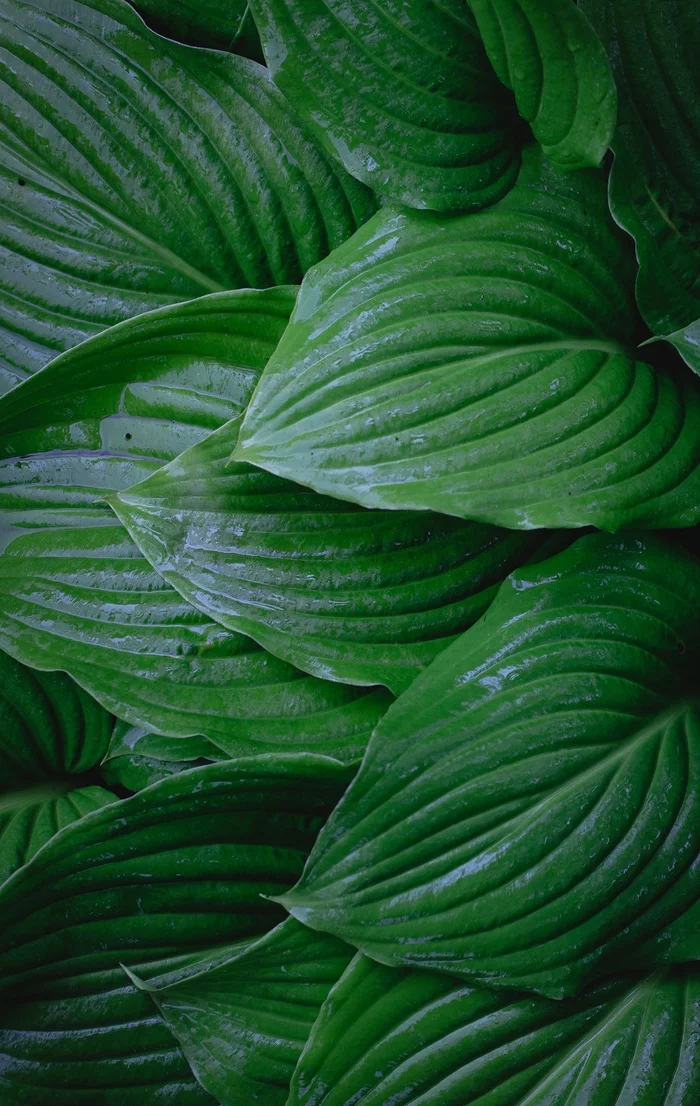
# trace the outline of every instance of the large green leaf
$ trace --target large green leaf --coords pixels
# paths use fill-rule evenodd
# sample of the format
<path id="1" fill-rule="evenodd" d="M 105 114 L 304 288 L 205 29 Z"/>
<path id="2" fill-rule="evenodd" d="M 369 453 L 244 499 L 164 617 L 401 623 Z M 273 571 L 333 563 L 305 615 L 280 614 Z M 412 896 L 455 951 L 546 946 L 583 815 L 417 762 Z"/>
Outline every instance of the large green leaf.
<path id="1" fill-rule="evenodd" d="M 570 0 L 468 0 L 492 64 L 501 81 L 514 92 L 520 114 L 530 123 L 533 133 L 550 160 L 567 170 L 599 165 L 610 143 L 616 120 L 616 93 L 613 79 L 603 46 L 580 9 Z"/>
<path id="2" fill-rule="evenodd" d="M 386 196 L 414 207 L 442 210 L 476 208 L 496 201 L 512 186 L 517 172 L 517 129 L 510 98 L 489 65 L 467 0 L 451 0 L 447 5 L 430 0 L 385 0 L 381 5 L 359 0 L 348 5 L 338 0 L 250 0 L 268 66 L 277 85 L 299 111 L 319 139 L 351 174 Z"/>
<path id="3" fill-rule="evenodd" d="M 384 683 L 398 695 L 453 636 L 475 622 L 486 609 L 503 577 L 542 546 L 543 536 L 522 535 L 423 512 L 370 512 L 318 494 L 244 464 L 228 465 L 228 458 L 238 439 L 240 419 L 229 423 L 142 483 L 109 499 L 111 504 L 151 564 L 188 602 L 226 627 L 246 633 L 272 653 L 314 675 L 365 685 Z"/>
<path id="4" fill-rule="evenodd" d="M 441 969 L 494 986 L 524 987 L 555 997 L 575 993 L 596 973 L 616 970 L 618 956 L 659 931 L 684 912 L 700 894 L 700 703 L 686 698 L 696 688 L 699 654 L 700 561 L 654 537 L 617 540 L 598 534 L 584 537 L 554 559 L 513 573 L 482 620 L 446 649 L 396 702 L 378 726 L 358 774 L 319 838 L 299 885 L 280 900 L 302 922 L 345 939 L 381 962 Z"/>
<path id="5" fill-rule="evenodd" d="M 75 787 L 61 781 L 0 795 L 0 883 L 26 862 L 61 829 L 87 814 L 116 800 L 116 795 L 96 785 Z"/>
<path id="6" fill-rule="evenodd" d="M 191 965 L 182 973 L 171 973 L 165 981 L 154 979 L 141 983 L 155 1001 L 162 1016 L 181 1045 L 200 1083 L 224 1106 L 239 1106 L 243 1103 L 258 1102 L 265 1106 L 285 1106 L 294 1068 L 321 1004 L 352 958 L 352 950 L 336 939 L 317 934 L 289 919 L 268 934 L 222 961 L 220 954 L 212 967 L 204 963 L 201 973 L 193 974 Z"/>
<path id="7" fill-rule="evenodd" d="M 700 49 L 700 6 L 693 0 L 614 0 L 581 0 L 581 6 L 595 25 L 608 50 L 619 92 L 618 126 L 612 143 L 615 157 L 610 183 L 610 203 L 616 219 L 635 239 L 638 259 L 637 297 L 641 313 L 653 332 L 672 341 L 690 366 L 700 373 L 700 344 L 697 333 L 697 321 L 700 317 L 700 89 L 697 60 Z"/>
<path id="8" fill-rule="evenodd" d="M 164 1022 L 158 1017 L 149 997 L 129 983 L 121 967 L 51 982 L 22 995 L 21 1001 L 4 1004 L 0 1012 L 0 1101 L 6 1106 L 215 1106 L 215 1102 L 196 1081 L 181 1050 Z M 163 962 L 139 964 L 141 974 L 163 972 Z"/>
<path id="9" fill-rule="evenodd" d="M 279 747 L 307 747 L 355 760 L 391 697 L 383 690 L 359 691 L 308 676 L 266 653 L 249 638 L 225 630 L 187 604 L 148 564 L 101 497 L 138 481 L 241 410 L 284 326 L 293 300 L 293 289 L 223 293 L 126 321 L 63 355 L 0 400 L 0 500 L 3 551 L 0 555 L 0 645 L 22 662 L 43 670 L 64 669 L 112 712 L 132 723 L 176 737 L 203 734 L 216 757 Z M 189 748 L 175 759 L 191 759 Z"/>
<path id="10" fill-rule="evenodd" d="M 363 187 L 333 165 L 274 86 L 266 70 L 248 59 L 181 46 L 153 34 L 123 0 L 5 0 L 0 11 L 0 193 L 6 216 L 0 238 L 0 390 L 7 389 L 59 352 L 115 322 L 161 305 L 228 288 L 297 282 L 304 271 L 352 233 L 375 207 Z"/>
<path id="11" fill-rule="evenodd" d="M 6 881 L 0 890 L 3 941 L 0 956 L 0 984 L 15 994 L 49 980 L 67 979 L 88 973 L 215 947 L 263 933 L 284 915 L 268 896 L 281 892 L 300 874 L 303 862 L 321 825 L 343 789 L 345 774 L 338 764 L 326 758 L 300 754 L 295 756 L 266 756 L 203 766 L 165 779 L 131 797 L 102 808 L 59 831 L 29 862 Z"/>
<path id="12" fill-rule="evenodd" d="M 4 653 L 0 653 L 0 793 L 31 783 L 84 774 L 99 765 L 108 748 L 113 720 L 108 712 L 64 673 L 44 673 L 32 671 Z"/>
<path id="13" fill-rule="evenodd" d="M 608 212 L 604 174 L 591 170 L 565 176 L 550 168 L 536 147 L 527 150 L 518 184 L 497 206 L 478 214 L 451 217 L 386 208 L 305 279 L 288 328 L 263 375 L 249 407 L 234 456 L 326 493 L 371 507 L 425 509 L 516 528 L 595 525 L 611 531 L 623 526 L 687 526 L 700 519 L 700 391 L 693 380 L 679 384 L 625 351 L 634 329 L 634 311 L 627 290 L 631 258 Z"/>
<path id="14" fill-rule="evenodd" d="M 685 1106 L 700 1097 L 700 977 L 696 972 L 602 985 L 578 999 L 561 1002 L 473 989 L 454 979 L 429 972 L 394 971 L 358 955 L 332 991 L 319 1016 L 295 1074 L 288 1106 L 499 1106 Z"/>

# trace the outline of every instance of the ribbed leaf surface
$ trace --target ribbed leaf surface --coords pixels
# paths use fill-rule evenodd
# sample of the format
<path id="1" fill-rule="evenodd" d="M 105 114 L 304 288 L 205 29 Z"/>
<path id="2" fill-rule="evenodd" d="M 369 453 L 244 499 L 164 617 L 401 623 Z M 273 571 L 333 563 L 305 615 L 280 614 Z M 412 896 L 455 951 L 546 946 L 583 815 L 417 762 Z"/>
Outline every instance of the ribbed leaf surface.
<path id="1" fill-rule="evenodd" d="M 214 743 L 201 736 L 170 738 L 151 733 L 142 727 L 117 720 L 101 768 L 103 778 L 110 786 L 119 785 L 131 791 L 137 791 L 167 776 L 216 760 L 224 759 L 221 752 Z"/>
<path id="2" fill-rule="evenodd" d="M 352 959 L 352 950 L 337 939 L 317 934 L 289 919 L 267 935 L 230 958 L 194 974 L 189 966 L 181 980 L 172 972 L 164 986 L 158 978 L 142 984 L 155 1001 L 165 1021 L 178 1040 L 201 1084 L 224 1106 L 239 1106 L 244 1102 L 258 1102 L 265 1106 L 285 1106 L 294 1068 L 322 1002 Z"/>
<path id="3" fill-rule="evenodd" d="M 663 4 L 650 0 L 582 0 L 582 5 L 607 47 L 619 93 L 618 125 L 612 144 L 615 155 L 610 184 L 610 203 L 616 219 L 634 238 L 638 257 L 637 298 L 642 315 L 655 334 L 670 338 L 690 366 L 700 373 L 700 350 L 695 323 L 700 317 L 700 79 L 696 60 L 700 51 L 700 7 L 692 0 L 665 0 Z"/>
<path id="4" fill-rule="evenodd" d="M 329 759 L 301 755 L 257 758 L 204 766 L 161 781 L 136 795 L 92 813 L 63 830 L 0 888 L 3 929 L 0 981 L 16 993 L 24 986 L 73 976 L 214 947 L 260 934 L 276 923 L 282 912 L 267 896 L 283 891 L 298 875 L 320 826 L 342 791 L 343 772 Z"/>
<path id="5" fill-rule="evenodd" d="M 182 1052 L 148 997 L 129 983 L 121 967 L 53 982 L 22 996 L 22 1001 L 5 1004 L 0 1012 L 0 1050 L 3 1060 L 0 1076 L 0 1098 L 5 1106 L 98 1106 L 215 1106 L 215 1101 L 197 1083 Z M 163 964 L 142 964 L 138 968 L 143 973 L 162 970 Z"/>
<path id="6" fill-rule="evenodd" d="M 44 785 L 0 795 L 0 883 L 26 862 L 61 829 L 89 813 L 116 800 L 116 796 L 99 786 L 87 786 L 70 789 L 70 784 L 57 783 Z"/>
<path id="7" fill-rule="evenodd" d="M 223 293 L 128 321 L 60 357 L 0 401 L 0 428 L 6 431 L 0 449 L 0 519 L 4 549 L 0 557 L 0 645 L 18 659 L 40 669 L 64 669 L 121 719 L 177 737 L 202 734 L 215 755 L 232 755 L 284 746 L 309 747 L 355 760 L 390 698 L 385 691 L 359 691 L 311 678 L 270 655 L 245 636 L 228 632 L 194 609 L 154 572 L 101 497 L 138 481 L 241 410 L 284 325 L 294 296 L 291 288 Z M 208 754 L 188 750 L 174 756 L 181 760 Z"/>
<path id="8" fill-rule="evenodd" d="M 151 308 L 228 288 L 296 282 L 305 270 L 350 235 L 375 207 L 365 190 L 326 157 L 262 67 L 246 59 L 180 46 L 153 34 L 123 0 L 6 0 L 0 13 L 0 197 L 7 214 L 0 237 L 0 387 L 7 389 L 55 355 L 107 326 Z"/>
<path id="9" fill-rule="evenodd" d="M 226 627 L 246 633 L 277 656 L 313 674 L 365 685 L 384 683 L 398 695 L 447 643 L 481 616 L 507 573 L 541 548 L 545 536 L 524 535 L 423 512 L 372 512 L 320 495 L 245 464 L 227 464 L 237 440 L 241 420 L 234 420 L 142 483 L 111 498 L 110 502 L 151 564 L 188 602 Z"/>
<path id="10" fill-rule="evenodd" d="M 0 791 L 4 792 L 30 783 L 68 776 L 78 776 L 94 768 L 100 763 L 108 748 L 113 719 L 98 703 L 65 674 L 34 672 L 4 653 L 0 653 Z"/>
<path id="11" fill-rule="evenodd" d="M 561 1002 L 473 989 L 451 978 L 428 972 L 393 971 L 358 955 L 324 1004 L 295 1074 L 289 1106 L 457 1106 L 655 1106 L 684 1106 L 700 1095 L 700 979 L 696 973 L 600 986 L 578 999 Z"/>
<path id="12" fill-rule="evenodd" d="M 685 697 L 694 692 L 700 651 L 697 616 L 700 593 L 700 563 L 675 547 L 650 538 L 618 540 L 592 534 L 540 566 L 519 569 L 509 579 L 482 620 L 439 656 L 392 707 L 375 732 L 360 771 L 322 833 L 298 887 L 280 899 L 301 922 L 341 937 L 382 962 L 436 968 L 495 986 L 525 987 L 555 997 L 576 993 L 595 973 L 615 971 L 620 954 L 661 930 L 686 910 L 700 894 L 700 704 Z"/>
<path id="13" fill-rule="evenodd" d="M 605 175 L 592 170 L 565 176 L 550 168 L 535 147 L 528 150 L 517 186 L 500 203 L 484 212 L 452 217 L 386 208 L 306 278 L 287 330 L 262 377 L 246 415 L 235 457 L 319 490 L 369 507 L 426 509 L 513 528 L 597 526 L 611 531 L 623 526 L 687 526 L 700 519 L 700 392 L 691 380 L 681 385 L 626 352 L 635 320 L 627 290 L 631 257 L 608 212 Z"/>
<path id="14" fill-rule="evenodd" d="M 451 0 L 448 5 L 429 0 L 383 0 L 382 5 L 360 0 L 348 5 L 336 0 L 250 0 L 267 62 L 275 82 L 327 148 L 355 177 L 394 200 L 414 207 L 440 210 L 477 208 L 498 200 L 513 184 L 517 171 L 517 129 L 510 98 L 489 65 L 467 0 Z"/>
<path id="15" fill-rule="evenodd" d="M 533 133 L 550 160 L 567 170 L 599 165 L 612 139 L 616 115 L 616 95 L 613 79 L 604 49 L 581 10 L 569 0 L 468 0 L 489 57 L 501 81 L 514 92 L 520 114 L 530 123 Z"/>

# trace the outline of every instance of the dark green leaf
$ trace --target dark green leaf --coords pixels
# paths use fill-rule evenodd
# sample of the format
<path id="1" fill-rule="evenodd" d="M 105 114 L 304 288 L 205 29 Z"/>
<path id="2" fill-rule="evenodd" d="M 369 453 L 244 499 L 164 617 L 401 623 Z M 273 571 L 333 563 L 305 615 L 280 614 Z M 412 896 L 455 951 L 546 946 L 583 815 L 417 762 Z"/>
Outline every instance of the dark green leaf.
<path id="1" fill-rule="evenodd" d="M 602 38 L 611 59 L 619 97 L 618 126 L 612 142 L 615 158 L 610 181 L 610 202 L 616 220 L 634 237 L 638 256 L 637 298 L 644 320 L 655 334 L 669 338 L 692 368 L 700 373 L 700 354 L 697 337 L 697 321 L 700 317 L 700 86 L 697 61 L 700 50 L 700 7 L 695 0 L 581 0 L 581 5 Z"/>
<path id="2" fill-rule="evenodd" d="M 604 174 L 591 170 L 565 176 L 550 168 L 534 146 L 526 154 L 518 184 L 499 204 L 482 213 L 452 217 L 386 208 L 305 279 L 289 326 L 262 377 L 246 415 L 235 456 L 322 492 L 371 507 L 430 510 L 513 528 L 554 527 L 688 526 L 700 520 L 700 392 L 691 381 L 682 385 L 625 352 L 636 323 L 627 289 L 631 258 L 609 215 Z"/>
<path id="3" fill-rule="evenodd" d="M 246 633 L 275 655 L 315 675 L 363 685 L 383 683 L 398 695 L 453 637 L 477 620 L 489 605 L 504 575 L 542 547 L 545 536 L 518 534 L 422 512 L 370 512 L 315 493 L 244 464 L 228 465 L 228 458 L 237 441 L 240 421 L 235 419 L 143 482 L 109 500 L 152 566 L 191 604 L 228 628 Z"/>
<path id="4" fill-rule="evenodd" d="M 700 1096 L 700 976 L 695 972 L 682 976 L 651 977 L 639 982 L 605 984 L 575 1000 L 559 1002 L 471 988 L 451 978 L 430 972 L 394 971 L 358 955 L 324 1004 L 295 1074 L 288 1106 L 499 1106 L 686 1106 Z"/>
<path id="5" fill-rule="evenodd" d="M 149 997 L 130 984 L 121 968 L 117 967 L 100 972 L 88 973 L 52 982 L 21 996 L 21 1001 L 5 1004 L 0 1012 L 0 1098 L 5 1106 L 215 1106 L 215 1102 L 196 1081 L 175 1039 L 157 1014 Z M 163 963 L 138 965 L 141 974 L 163 970 Z"/>
<path id="6" fill-rule="evenodd" d="M 108 747 L 113 720 L 109 713 L 65 674 L 34 672 L 4 653 L 0 653 L 0 792 L 8 791 L 34 782 L 81 775 L 96 767 L 101 761 Z"/>
<path id="7" fill-rule="evenodd" d="M 123 0 L 5 0 L 0 11 L 0 195 L 6 214 L 0 242 L 0 391 L 10 387 L 56 354 L 113 323 L 158 306 L 228 288 L 282 284 L 293 281 L 351 233 L 372 211 L 375 203 L 362 186 L 333 165 L 274 86 L 266 70 L 248 59 L 185 47 L 155 36 Z"/>
<path id="8" fill-rule="evenodd" d="M 344 771 L 328 758 L 300 755 L 252 758 L 204 766 L 164 779 L 134 796 L 100 809 L 62 830 L 0 888 L 0 915 L 3 921 L 0 981 L 15 994 L 49 980 L 64 980 L 88 973 L 215 947 L 263 933 L 278 921 L 283 911 L 266 897 L 280 892 L 298 876 L 316 834 L 343 789 Z"/>
<path id="9" fill-rule="evenodd" d="M 298 886 L 280 899 L 301 922 L 343 938 L 383 963 L 441 969 L 493 986 L 525 987 L 555 997 L 577 993 L 596 973 L 615 971 L 620 955 L 660 931 L 688 908 L 700 893 L 700 704 L 685 697 L 696 689 L 700 646 L 697 612 L 700 601 L 700 563 L 681 550 L 651 537 L 617 540 L 598 534 L 584 537 L 559 556 L 513 573 L 482 620 L 439 656 L 390 709 L 373 736 L 360 771 L 322 833 Z"/>
<path id="10" fill-rule="evenodd" d="M 259 41 L 247 0 L 131 0 L 150 27 L 162 34 L 190 44 L 229 50 L 263 61 Z"/>
<path id="11" fill-rule="evenodd" d="M 200 736 L 181 738 L 169 738 L 149 732 L 142 727 L 116 720 L 109 747 L 101 766 L 102 775 L 107 785 L 118 785 L 135 792 L 163 778 L 208 762 L 223 759 L 221 751 L 211 742 Z"/>
<path id="12" fill-rule="evenodd" d="M 267 62 L 275 82 L 327 148 L 352 175 L 394 200 L 416 207 L 441 210 L 477 208 L 498 200 L 513 184 L 517 171 L 517 131 L 510 96 L 496 78 L 486 58 L 467 0 L 452 0 L 446 5 L 430 0 L 386 0 L 380 5 L 361 0 L 348 5 L 336 0 L 250 0 Z"/>
<path id="13" fill-rule="evenodd" d="M 587 19 L 571 0 L 468 0 L 489 57 L 500 80 L 514 92 L 520 114 L 530 123 L 534 135 L 551 161 L 568 170 L 599 165 L 612 139 L 616 115 L 616 91 L 605 51 Z"/>
<path id="14" fill-rule="evenodd" d="M 26 862 L 61 829 L 87 814 L 116 800 L 116 796 L 99 786 L 87 786 L 71 789 L 71 783 L 58 782 L 0 795 L 0 883 Z"/>
<path id="15" fill-rule="evenodd" d="M 203 734 L 215 757 L 286 747 L 306 747 L 353 761 L 391 699 L 384 690 L 359 691 L 309 677 L 270 655 L 246 637 L 225 630 L 195 610 L 151 569 L 101 496 L 139 481 L 240 410 L 284 327 L 293 299 L 293 289 L 229 292 L 169 308 L 123 323 L 62 356 L 0 400 L 0 429 L 5 431 L 0 450 L 0 530 L 0 645 L 22 662 L 44 670 L 64 669 L 113 712 L 131 723 L 177 737 Z M 188 749 L 171 755 L 179 760 L 210 755 Z"/>
<path id="16" fill-rule="evenodd" d="M 209 966 L 204 962 L 200 974 L 192 974 L 191 965 L 181 974 L 173 973 L 164 981 L 156 979 L 141 984 L 156 1002 L 162 1016 L 181 1045 L 200 1083 L 224 1106 L 234 1106 L 253 1101 L 268 1106 L 284 1106 L 294 1068 L 322 1002 L 352 959 L 352 950 L 336 939 L 316 934 L 289 918 L 272 932 L 226 959 Z"/>

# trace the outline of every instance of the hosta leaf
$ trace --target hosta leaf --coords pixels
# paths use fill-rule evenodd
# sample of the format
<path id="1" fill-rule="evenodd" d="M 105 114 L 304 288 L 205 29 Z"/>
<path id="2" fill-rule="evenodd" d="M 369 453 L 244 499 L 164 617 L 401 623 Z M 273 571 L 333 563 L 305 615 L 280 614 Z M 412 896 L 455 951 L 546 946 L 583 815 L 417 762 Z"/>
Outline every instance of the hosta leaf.
<path id="1" fill-rule="evenodd" d="M 133 796 L 92 813 L 64 829 L 0 888 L 3 943 L 0 959 L 1 984 L 18 993 L 22 987 L 108 969 L 215 947 L 266 932 L 281 916 L 280 908 L 267 897 L 283 890 L 300 873 L 303 861 L 322 823 L 343 789 L 344 776 L 338 765 L 326 758 L 301 755 L 253 758 L 204 766 L 163 780 Z"/>
<path id="2" fill-rule="evenodd" d="M 265 69 L 246 59 L 177 45 L 151 33 L 131 7 L 119 0 L 6 0 L 0 13 L 0 197 L 7 213 L 0 240 L 3 275 L 0 287 L 0 387 L 4 390 L 42 366 L 48 359 L 107 326 L 145 310 L 227 288 L 289 283 L 341 242 L 366 218 L 375 205 L 360 185 L 331 163 L 273 84 Z"/>
<path id="3" fill-rule="evenodd" d="M 101 766 L 101 774 L 109 786 L 118 785 L 135 792 L 167 776 L 213 761 L 223 759 L 221 751 L 210 741 L 200 736 L 169 738 L 149 732 L 142 727 L 116 720 L 109 747 Z"/>
<path id="4" fill-rule="evenodd" d="M 235 419 L 142 483 L 111 498 L 110 502 L 151 564 L 188 602 L 226 627 L 246 633 L 277 656 L 313 674 L 365 685 L 384 683 L 398 695 L 449 640 L 481 617 L 505 575 L 541 547 L 542 539 L 422 512 L 370 512 L 318 494 L 244 464 L 228 465 L 228 458 L 237 441 L 240 421 Z"/>
<path id="5" fill-rule="evenodd" d="M 649 0 L 582 0 L 582 7 L 599 32 L 611 59 L 619 96 L 618 126 L 612 142 L 615 158 L 610 179 L 610 203 L 617 222 L 634 237 L 638 256 L 637 299 L 643 318 L 655 334 L 669 337 L 690 366 L 700 373 L 696 320 L 700 317 L 700 105 L 697 58 L 700 47 L 700 7 L 691 0 L 667 0 L 662 5 Z"/>
<path id="6" fill-rule="evenodd" d="M 603 46 L 582 12 L 569 0 L 468 0 L 498 78 L 508 87 L 513 89 L 520 114 L 530 123 L 534 135 L 549 158 L 565 170 L 599 165 L 610 143 L 616 119 L 616 94 L 613 79 Z"/>
<path id="7" fill-rule="evenodd" d="M 450 217 L 386 208 L 305 279 L 289 326 L 262 377 L 245 418 L 235 456 L 320 491 L 371 507 L 425 509 L 510 527 L 556 527 L 687 526 L 700 519 L 700 392 L 691 381 L 679 384 L 626 352 L 635 318 L 626 289 L 630 258 L 608 212 L 604 174 L 591 170 L 565 176 L 550 168 L 535 147 L 528 149 L 517 186 L 497 206 L 477 214 Z"/>
<path id="8" fill-rule="evenodd" d="M 116 800 L 116 796 L 98 785 L 73 788 L 62 783 L 40 785 L 21 791 L 0 795 L 0 883 L 26 862 L 61 829 L 87 814 Z"/>
<path id="9" fill-rule="evenodd" d="M 207 46 L 226 50 L 233 49 L 237 52 L 258 58 L 260 46 L 252 17 L 246 0 L 147 0 L 132 0 L 136 8 L 152 28 L 162 34 L 193 45 Z M 248 49 L 240 49 L 241 45 L 245 45 Z"/>
<path id="10" fill-rule="evenodd" d="M 35 672 L 0 652 L 0 792 L 8 791 L 33 782 L 80 775 L 96 767 L 107 751 L 113 720 L 107 711 L 65 674 Z"/>
<path id="11" fill-rule="evenodd" d="M 620 954 L 658 932 L 684 912 L 700 893 L 700 704 L 685 697 L 694 690 L 700 649 L 697 614 L 700 597 L 700 563 L 682 550 L 652 538 L 616 540 L 601 534 L 584 537 L 554 559 L 513 573 L 482 620 L 442 653 L 391 708 L 374 733 L 360 771 L 322 833 L 298 886 L 280 899 L 299 920 L 345 939 L 381 962 L 442 969 L 489 985 L 523 987 L 556 997 L 577 992 L 596 973 L 615 970 Z"/>
<path id="12" fill-rule="evenodd" d="M 0 1011 L 0 1098 L 5 1106 L 98 1106 L 215 1106 L 215 1100 L 197 1083 L 179 1046 L 146 995 L 129 983 L 121 967 L 51 982 L 20 997 L 21 1001 L 5 1004 Z M 164 963 L 138 965 L 141 974 L 163 971 Z"/>
<path id="13" fill-rule="evenodd" d="M 244 636 L 228 632 L 195 610 L 151 569 L 101 496 L 134 483 L 240 411 L 281 332 L 293 300 L 291 288 L 223 293 L 128 321 L 66 353 L 0 400 L 0 500 L 3 551 L 0 555 L 0 646 L 37 669 L 64 669 L 114 713 L 134 724 L 177 737 L 203 734 L 215 756 L 243 754 L 280 746 L 307 747 L 355 760 L 390 698 L 384 690 L 358 691 L 311 678 L 270 655 Z M 192 759 L 189 748 L 173 758 Z"/>
<path id="14" fill-rule="evenodd" d="M 414 207 L 438 209 L 477 208 L 496 201 L 512 186 L 517 172 L 517 131 L 509 95 L 496 78 L 488 62 L 467 0 L 439 4 L 432 0 L 386 0 L 380 6 L 363 0 L 349 5 L 333 0 L 250 0 L 267 62 L 274 80 L 329 151 L 356 177 L 386 196 Z"/>
<path id="15" fill-rule="evenodd" d="M 338 940 L 317 934 L 289 919 L 273 931 L 226 960 L 193 975 L 189 966 L 182 981 L 173 972 L 163 986 L 158 978 L 141 984 L 150 994 L 169 1027 L 179 1041 L 200 1083 L 224 1106 L 237 1106 L 244 1102 L 259 1102 L 266 1106 L 285 1106 L 294 1068 L 320 1006 L 352 958 L 352 950 Z"/>
<path id="16" fill-rule="evenodd" d="M 457 980 L 429 972 L 394 971 L 358 955 L 326 1000 L 295 1073 L 289 1106 L 497 1106 L 642 1106 L 683 1106 L 700 1095 L 700 978 L 696 972 L 601 985 L 578 999 L 561 1002 L 470 988 Z"/>

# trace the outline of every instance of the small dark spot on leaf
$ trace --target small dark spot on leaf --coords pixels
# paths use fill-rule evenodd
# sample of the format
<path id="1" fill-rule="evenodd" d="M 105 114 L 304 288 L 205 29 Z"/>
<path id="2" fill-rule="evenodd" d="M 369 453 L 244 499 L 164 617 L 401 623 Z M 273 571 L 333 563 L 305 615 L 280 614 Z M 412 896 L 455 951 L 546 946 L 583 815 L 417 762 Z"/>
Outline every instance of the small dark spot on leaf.
<path id="1" fill-rule="evenodd" d="M 18 178 L 17 184 L 21 186 L 25 186 L 26 182 L 24 178 Z"/>
<path id="2" fill-rule="evenodd" d="M 676 647 L 678 652 L 681 654 L 684 654 L 686 650 L 686 646 L 684 641 L 679 640 Z"/>
<path id="3" fill-rule="evenodd" d="M 125 435 L 125 440 L 127 440 L 127 441 L 132 439 L 132 434 L 128 432 Z"/>

